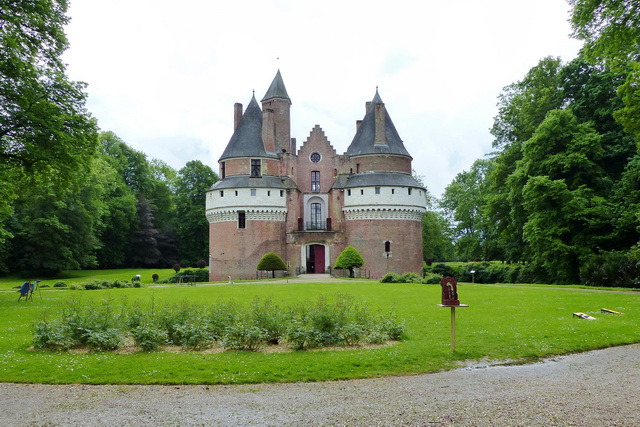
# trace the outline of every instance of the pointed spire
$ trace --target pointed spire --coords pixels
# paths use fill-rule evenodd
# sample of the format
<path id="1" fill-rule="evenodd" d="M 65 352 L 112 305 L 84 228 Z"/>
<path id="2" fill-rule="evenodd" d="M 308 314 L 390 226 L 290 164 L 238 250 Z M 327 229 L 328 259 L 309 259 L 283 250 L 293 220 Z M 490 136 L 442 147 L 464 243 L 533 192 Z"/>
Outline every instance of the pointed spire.
<path id="1" fill-rule="evenodd" d="M 284 99 L 288 100 L 290 104 L 291 101 L 287 93 L 281 74 L 279 68 L 277 73 L 270 86 L 267 92 L 261 101 L 262 102 L 275 98 Z"/>
<path id="2" fill-rule="evenodd" d="M 365 116 L 358 126 L 355 136 L 347 150 L 347 154 L 354 156 L 374 154 L 392 154 L 405 156 L 411 158 L 404 146 L 402 140 L 399 135 L 379 94 L 377 86 L 376 91 L 373 101 L 367 102 Z"/>
<path id="3" fill-rule="evenodd" d="M 220 161 L 230 158 L 240 157 L 259 156 L 263 157 L 267 155 L 262 140 L 262 112 L 254 94 L 251 100 L 238 123 L 230 140 L 225 150 L 219 160 Z"/>

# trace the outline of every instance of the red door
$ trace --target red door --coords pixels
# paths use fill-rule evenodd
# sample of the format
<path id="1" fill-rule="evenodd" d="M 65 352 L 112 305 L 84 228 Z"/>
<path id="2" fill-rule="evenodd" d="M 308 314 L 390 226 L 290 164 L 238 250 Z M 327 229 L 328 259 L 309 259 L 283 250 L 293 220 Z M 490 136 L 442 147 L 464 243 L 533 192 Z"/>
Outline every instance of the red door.
<path id="1" fill-rule="evenodd" d="M 314 254 L 315 274 L 325 274 L 325 247 L 322 245 L 314 245 Z"/>

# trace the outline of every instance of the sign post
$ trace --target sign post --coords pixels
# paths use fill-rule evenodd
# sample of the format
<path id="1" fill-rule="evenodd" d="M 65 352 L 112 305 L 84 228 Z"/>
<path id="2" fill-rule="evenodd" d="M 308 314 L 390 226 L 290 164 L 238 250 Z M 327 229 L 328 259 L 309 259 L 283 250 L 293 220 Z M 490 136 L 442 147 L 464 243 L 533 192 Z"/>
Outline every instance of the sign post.
<path id="1" fill-rule="evenodd" d="M 469 305 L 464 304 L 460 304 L 457 293 L 457 282 L 455 278 L 451 277 L 445 277 L 441 280 L 442 292 L 442 303 L 437 305 L 441 307 L 450 307 L 451 319 L 451 352 L 455 352 L 456 329 L 455 311 L 456 307 L 469 307 Z"/>

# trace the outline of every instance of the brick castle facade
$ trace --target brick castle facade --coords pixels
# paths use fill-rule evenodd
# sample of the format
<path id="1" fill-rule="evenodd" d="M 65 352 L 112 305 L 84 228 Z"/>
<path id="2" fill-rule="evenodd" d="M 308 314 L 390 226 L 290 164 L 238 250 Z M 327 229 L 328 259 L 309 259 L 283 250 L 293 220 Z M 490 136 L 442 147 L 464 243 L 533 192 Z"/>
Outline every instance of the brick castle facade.
<path id="1" fill-rule="evenodd" d="M 390 272 L 422 272 L 422 236 L 421 219 L 425 211 L 425 190 L 412 176 L 412 158 L 406 150 L 377 91 L 372 101 L 367 103 L 364 118 L 356 122 L 356 133 L 345 154 L 337 154 L 320 127 L 316 125 L 298 150 L 295 138 L 291 138 L 290 113 L 291 103 L 279 70 L 259 106 L 254 95 L 245 110 L 238 102 L 234 107 L 234 132 L 219 161 L 220 180 L 207 192 L 206 213 L 209 222 L 210 262 L 210 280 L 255 278 L 258 261 L 268 252 L 276 253 L 288 264 L 290 273 L 325 273 L 333 266 L 337 257 L 346 246 L 354 246 L 364 258 L 364 267 L 373 279 Z"/>

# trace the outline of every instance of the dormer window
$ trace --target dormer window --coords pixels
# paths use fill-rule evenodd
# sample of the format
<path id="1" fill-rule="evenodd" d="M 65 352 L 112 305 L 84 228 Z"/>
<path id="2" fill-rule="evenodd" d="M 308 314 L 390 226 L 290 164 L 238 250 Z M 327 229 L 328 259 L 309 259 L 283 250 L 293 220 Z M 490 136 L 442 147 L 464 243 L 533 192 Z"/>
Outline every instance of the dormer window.
<path id="1" fill-rule="evenodd" d="M 253 178 L 261 177 L 261 160 L 259 159 L 251 159 L 251 175 L 249 175 Z"/>

